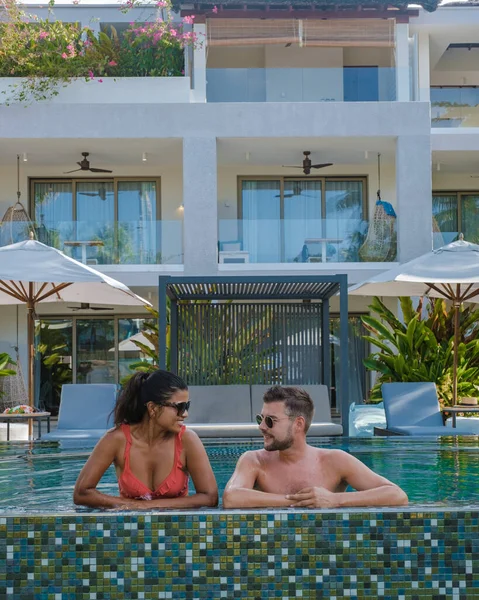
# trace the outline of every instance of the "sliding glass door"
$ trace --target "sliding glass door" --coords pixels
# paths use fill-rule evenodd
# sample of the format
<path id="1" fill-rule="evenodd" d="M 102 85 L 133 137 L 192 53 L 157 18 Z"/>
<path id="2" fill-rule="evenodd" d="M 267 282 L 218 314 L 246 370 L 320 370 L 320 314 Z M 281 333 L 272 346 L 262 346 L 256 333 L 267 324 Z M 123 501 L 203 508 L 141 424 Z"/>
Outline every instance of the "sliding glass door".
<path id="1" fill-rule="evenodd" d="M 479 243 L 479 192 L 433 192 L 433 229 L 434 247 L 436 248 L 449 243 L 457 239 L 459 233 L 463 233 L 466 240 L 475 243 Z"/>
<path id="2" fill-rule="evenodd" d="M 339 179 L 335 178 L 265 178 L 258 179 L 240 178 L 240 210 L 239 235 L 243 251 L 247 251 L 249 260 L 254 263 L 303 262 L 337 262 L 358 260 L 357 251 L 363 241 L 366 228 L 366 182 L 364 178 Z"/>
<path id="3" fill-rule="evenodd" d="M 155 264 L 162 261 L 159 187 L 159 179 L 135 180 L 113 178 L 107 180 L 91 179 L 61 180 L 37 180 L 32 182 L 32 213 L 36 226 L 38 239 L 67 253 L 78 260 L 90 264 Z M 177 263 L 182 254 L 181 228 L 170 224 L 169 229 L 174 230 L 176 238 L 172 246 L 168 245 L 168 256 L 172 256 L 171 262 Z"/>
<path id="4" fill-rule="evenodd" d="M 151 344 L 142 333 L 146 321 L 145 317 L 122 317 L 118 316 L 96 317 L 79 316 L 75 317 L 42 318 L 36 322 L 35 357 L 35 405 L 56 415 L 60 404 L 62 385 L 72 383 L 119 383 L 134 372 L 130 366 L 139 360 L 149 360 L 135 343 L 135 340 L 147 345 Z"/>

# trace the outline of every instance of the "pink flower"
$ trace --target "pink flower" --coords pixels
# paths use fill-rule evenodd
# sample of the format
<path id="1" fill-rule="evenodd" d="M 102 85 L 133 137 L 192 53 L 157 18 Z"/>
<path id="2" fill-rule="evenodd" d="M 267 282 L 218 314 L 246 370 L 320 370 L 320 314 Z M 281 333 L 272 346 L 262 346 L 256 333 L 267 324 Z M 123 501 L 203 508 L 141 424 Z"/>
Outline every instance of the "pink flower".
<path id="1" fill-rule="evenodd" d="M 159 0 L 156 4 L 157 7 L 160 8 L 166 8 L 164 7 L 168 6 L 168 2 L 164 0 Z"/>
<path id="2" fill-rule="evenodd" d="M 67 59 L 69 58 L 69 54 L 68 56 L 64 51 L 64 54 L 63 52 L 61 56 L 63 59 Z"/>
<path id="3" fill-rule="evenodd" d="M 170 29 L 170 35 L 171 33 L 172 37 L 176 37 L 177 35 L 177 30 L 175 29 Z"/>
<path id="4" fill-rule="evenodd" d="M 45 31 L 41 31 L 39 34 L 39 39 L 44 39 L 48 37 L 49 35 L 49 33 Z"/>
<path id="5" fill-rule="evenodd" d="M 216 14 L 218 13 L 218 9 L 216 5 L 215 5 L 212 10 L 212 12 Z"/>
<path id="6" fill-rule="evenodd" d="M 102 79 L 98 79 L 99 84 L 100 83 L 103 83 L 103 80 Z"/>
<path id="7" fill-rule="evenodd" d="M 94 78 L 94 74 L 92 70 L 91 69 L 88 73 L 88 77 L 92 79 Z"/>
<path id="8" fill-rule="evenodd" d="M 194 15 L 190 16 L 186 16 L 183 18 L 183 22 L 187 24 L 193 24 L 195 17 Z"/>
<path id="9" fill-rule="evenodd" d="M 107 64 L 112 67 L 117 66 L 117 62 L 113 60 L 112 60 Z"/>

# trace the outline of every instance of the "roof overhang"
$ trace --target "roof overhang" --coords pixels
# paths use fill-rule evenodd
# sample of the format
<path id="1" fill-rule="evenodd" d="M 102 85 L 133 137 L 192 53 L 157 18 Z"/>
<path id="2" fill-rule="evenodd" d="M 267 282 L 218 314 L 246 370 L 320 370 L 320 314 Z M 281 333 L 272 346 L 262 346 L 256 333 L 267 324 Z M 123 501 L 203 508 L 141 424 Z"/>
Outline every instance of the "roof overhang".
<path id="1" fill-rule="evenodd" d="M 176 302 L 196 300 L 231 300 L 235 301 L 244 300 L 252 301 L 267 300 L 281 300 L 290 301 L 311 300 L 322 301 L 327 300 L 339 292 L 341 284 L 347 285 L 347 276 L 342 274 L 326 276 L 274 276 L 252 277 L 229 276 L 219 277 L 183 277 L 163 276 L 159 278 L 160 286 L 163 285 L 169 298 Z"/>

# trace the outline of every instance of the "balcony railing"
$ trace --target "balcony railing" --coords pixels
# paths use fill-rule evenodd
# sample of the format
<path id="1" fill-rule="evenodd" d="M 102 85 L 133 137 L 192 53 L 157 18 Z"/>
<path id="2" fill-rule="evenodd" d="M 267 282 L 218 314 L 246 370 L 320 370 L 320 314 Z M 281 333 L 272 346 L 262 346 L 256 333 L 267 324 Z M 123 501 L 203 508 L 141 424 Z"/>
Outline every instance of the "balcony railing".
<path id="1" fill-rule="evenodd" d="M 396 68 L 360 67 L 345 67 L 343 68 L 231 68 L 207 69 L 207 102 L 311 102 L 330 101 L 334 102 L 353 101 L 396 101 Z"/>
<path id="2" fill-rule="evenodd" d="M 135 265 L 160 264 L 183 264 L 182 221 L 177 220 L 145 221 L 90 221 L 61 221 L 36 223 L 34 229 L 38 240 L 62 251 L 73 258 L 90 265 L 130 264 Z M 25 222 L 4 223 L 0 230 L 0 246 L 21 240 L 28 239 L 28 228 Z"/>
<path id="3" fill-rule="evenodd" d="M 227 264 L 252 263 L 338 263 L 361 262 L 390 262 L 396 260 L 397 246 L 395 224 L 391 222 L 374 223 L 359 219 L 296 219 L 219 220 L 219 262 Z"/>
<path id="4" fill-rule="evenodd" d="M 432 127 L 450 128 L 461 127 L 479 127 L 479 89 L 470 87 L 431 87 L 430 91 L 431 105 L 431 121 Z"/>

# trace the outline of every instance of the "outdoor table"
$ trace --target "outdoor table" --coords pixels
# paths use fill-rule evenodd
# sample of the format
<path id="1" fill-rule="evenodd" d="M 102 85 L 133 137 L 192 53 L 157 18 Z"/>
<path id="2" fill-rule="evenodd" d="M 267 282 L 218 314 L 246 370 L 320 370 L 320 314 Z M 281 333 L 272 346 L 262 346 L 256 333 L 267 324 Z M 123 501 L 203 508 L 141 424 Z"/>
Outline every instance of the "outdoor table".
<path id="1" fill-rule="evenodd" d="M 74 241 L 65 241 L 63 246 L 77 247 L 81 247 L 82 257 L 82 263 L 87 265 L 87 255 L 86 253 L 87 247 L 103 247 L 104 243 L 99 240 L 78 240 Z"/>
<path id="2" fill-rule="evenodd" d="M 340 243 L 344 240 L 341 238 L 331 238 L 326 237 L 322 238 L 309 238 L 305 240 L 304 244 L 308 246 L 310 244 L 316 244 L 316 243 L 321 245 L 321 259 L 323 263 L 327 263 L 327 244 L 329 243 L 333 244 L 336 243 Z"/>
<path id="3" fill-rule="evenodd" d="M 479 413 L 479 405 L 473 405 L 469 406 L 467 405 L 454 405 L 456 406 L 448 407 L 442 409 L 442 413 L 450 413 L 452 417 L 452 427 L 456 429 L 456 420 L 457 414 L 462 413 Z"/>
<path id="4" fill-rule="evenodd" d="M 38 439 L 42 438 L 41 437 L 41 424 L 42 420 L 46 419 L 47 423 L 47 432 L 50 433 L 50 420 L 51 412 L 38 412 L 34 413 L 12 414 L 0 413 L 0 422 L 7 422 L 7 442 L 10 438 L 10 423 L 17 421 L 19 422 L 24 421 L 30 422 L 33 420 L 38 420 Z"/>

